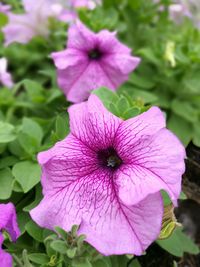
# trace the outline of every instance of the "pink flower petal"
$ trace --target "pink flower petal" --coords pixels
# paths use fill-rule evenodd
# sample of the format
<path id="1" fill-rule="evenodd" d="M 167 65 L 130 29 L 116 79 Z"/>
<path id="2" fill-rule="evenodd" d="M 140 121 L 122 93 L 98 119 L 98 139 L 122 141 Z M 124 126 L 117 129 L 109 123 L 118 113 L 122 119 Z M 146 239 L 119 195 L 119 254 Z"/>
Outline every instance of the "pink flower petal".
<path id="1" fill-rule="evenodd" d="M 180 193 L 181 187 L 181 177 L 185 170 L 184 157 L 185 159 L 185 151 L 183 146 L 174 134 L 162 127 L 164 126 L 164 120 L 160 111 L 156 108 L 152 108 L 147 112 L 142 114 L 121 124 L 119 128 L 116 143 L 118 154 L 128 165 L 126 165 L 116 174 L 119 185 L 119 194 L 122 201 L 128 205 L 134 204 L 146 197 L 150 193 L 155 193 L 162 189 L 167 191 L 175 206 L 177 203 L 177 199 Z"/>
<path id="2" fill-rule="evenodd" d="M 14 205 L 11 203 L 7 203 L 9 204 L 0 204 L 0 230 L 6 230 L 10 235 L 13 241 L 16 241 L 20 234 L 19 227 L 18 229 L 16 214 Z"/>
<path id="3" fill-rule="evenodd" d="M 78 20 L 77 23 L 69 28 L 68 37 L 67 49 L 63 51 L 54 53 L 52 54 L 57 70 L 59 87 L 63 90 L 68 100 L 75 103 L 80 102 L 88 98 L 92 90 L 96 89 L 103 86 L 115 91 L 118 86 L 128 79 L 128 74 L 136 68 L 141 60 L 137 57 L 131 57 L 131 50 L 126 46 L 120 43 L 117 39 L 114 33 L 104 30 L 98 33 L 94 33 L 87 28 Z"/>
<path id="4" fill-rule="evenodd" d="M 47 191 L 51 192 L 56 187 L 62 186 L 73 180 L 77 178 L 81 175 L 86 175 L 97 169 L 96 164 L 96 158 L 93 151 L 86 146 L 79 140 L 70 134 L 64 140 L 57 143 L 53 148 L 38 154 L 38 160 L 41 165 L 44 165 L 42 170 L 43 170 L 42 184 L 43 186 L 43 194 Z M 59 165 L 59 169 L 55 169 L 57 165 Z M 49 165 L 52 166 L 52 169 L 49 169 Z"/>
<path id="5" fill-rule="evenodd" d="M 82 51 L 86 51 L 93 48 L 96 45 L 97 41 L 96 35 L 82 24 L 81 22 L 77 21 L 77 23 L 71 26 L 68 31 L 68 38 L 67 47 L 71 49 L 76 49 Z"/>
<path id="6" fill-rule="evenodd" d="M 152 135 L 159 131 L 161 129 L 165 127 L 166 127 L 165 119 L 160 109 L 156 107 L 152 107 L 146 112 L 142 113 L 142 114 L 135 117 L 127 120 L 122 123 L 118 129 L 116 136 L 115 142 L 115 146 L 117 147 L 118 152 L 125 162 L 129 162 L 133 158 L 134 154 L 130 151 L 135 148 L 135 144 L 140 141 L 141 138 L 147 138 Z"/>
<path id="7" fill-rule="evenodd" d="M 3 238 L 2 234 L 0 234 L 0 257 L 1 267 L 10 267 L 14 266 L 12 264 L 12 259 L 11 255 L 3 250 L 2 250 Z"/>
<path id="8" fill-rule="evenodd" d="M 162 112 L 155 106 L 145 113 L 127 121 L 123 121 L 107 111 L 97 96 L 91 95 L 87 102 L 74 105 L 69 108 L 71 132 L 69 136 L 49 150 L 39 154 L 38 159 L 42 169 L 42 181 L 44 198 L 38 206 L 31 211 L 31 216 L 40 226 L 52 229 L 57 225 L 69 231 L 74 224 L 80 225 L 79 234 L 85 234 L 88 242 L 103 254 L 107 255 L 128 253 L 139 255 L 155 240 L 160 232 L 163 212 L 163 202 L 159 191 L 163 189 L 167 190 L 175 204 L 181 185 L 181 175 L 184 169 L 184 149 L 176 137 L 165 128 L 165 122 Z"/>
<path id="9" fill-rule="evenodd" d="M 86 234 L 87 238 L 86 241 L 93 245 L 100 252 L 105 255 L 122 254 L 127 254 L 141 255 L 150 244 L 157 239 L 161 229 L 163 207 L 161 195 L 159 193 L 151 195 L 136 205 L 126 206 L 119 201 L 118 197 L 111 197 L 107 199 L 108 203 L 103 207 L 96 210 L 96 216 L 99 216 L 100 221 L 93 221 L 92 224 L 96 226 L 94 228 L 88 221 L 83 219 L 79 232 L 81 234 Z"/>
<path id="10" fill-rule="evenodd" d="M 127 207 L 118 199 L 114 181 L 110 172 L 103 172 L 99 169 L 84 175 L 82 173 L 82 163 L 76 162 L 77 173 L 71 178 L 65 174 L 63 176 L 64 171 L 61 167 L 60 162 L 52 157 L 47 166 L 43 166 L 43 171 L 47 172 L 45 176 L 50 179 L 51 188 L 40 204 L 36 208 L 31 211 L 32 218 L 42 227 L 52 228 L 57 225 L 69 231 L 74 224 L 80 224 L 79 234 L 85 233 L 87 237 L 87 241 L 103 254 L 107 255 L 116 254 L 132 253 L 136 255 L 141 255 L 148 245 L 158 236 L 161 226 L 163 207 L 162 200 L 160 194 L 154 194 L 136 205 Z M 63 161 L 68 154 L 63 155 Z M 65 163 L 69 162 L 66 159 Z M 52 179 L 55 182 L 52 184 Z M 78 173 L 78 167 L 80 168 Z"/>
<path id="11" fill-rule="evenodd" d="M 26 43 L 32 39 L 35 34 L 35 31 L 33 27 L 32 26 L 33 22 L 29 15 L 24 14 L 20 15 L 9 14 L 9 22 L 2 30 L 5 36 L 5 45 L 7 46 L 12 43 L 15 42 Z"/>
<path id="12" fill-rule="evenodd" d="M 87 103 L 83 103 L 74 105 L 69 108 L 70 120 L 70 125 L 71 133 L 73 134 L 87 145 L 93 149 L 103 149 L 109 147 L 113 142 L 116 130 L 117 130 L 122 120 L 115 116 L 111 113 L 106 110 L 102 103 L 97 96 L 91 95 Z"/>

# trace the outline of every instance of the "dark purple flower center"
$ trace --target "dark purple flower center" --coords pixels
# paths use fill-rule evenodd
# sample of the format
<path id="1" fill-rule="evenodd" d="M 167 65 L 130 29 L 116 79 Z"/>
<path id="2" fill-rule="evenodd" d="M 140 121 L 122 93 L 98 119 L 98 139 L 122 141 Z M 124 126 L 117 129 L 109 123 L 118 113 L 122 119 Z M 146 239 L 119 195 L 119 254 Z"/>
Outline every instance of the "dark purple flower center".
<path id="1" fill-rule="evenodd" d="M 115 170 L 122 164 L 122 160 L 121 159 L 118 155 L 114 148 L 110 147 L 109 148 L 102 150 L 98 151 L 97 155 L 100 165 L 107 168 L 114 170 Z"/>
<path id="2" fill-rule="evenodd" d="M 102 56 L 102 52 L 97 48 L 93 49 L 88 52 L 88 55 L 89 59 L 93 60 L 97 60 L 101 58 Z"/>

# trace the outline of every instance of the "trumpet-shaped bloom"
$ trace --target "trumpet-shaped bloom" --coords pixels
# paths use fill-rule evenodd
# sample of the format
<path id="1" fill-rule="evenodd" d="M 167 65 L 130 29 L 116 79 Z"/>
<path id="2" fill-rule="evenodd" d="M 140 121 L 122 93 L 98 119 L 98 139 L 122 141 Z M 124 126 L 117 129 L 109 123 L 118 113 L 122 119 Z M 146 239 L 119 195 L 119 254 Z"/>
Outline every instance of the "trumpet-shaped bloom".
<path id="1" fill-rule="evenodd" d="M 42 168 L 42 182 L 44 198 L 37 207 L 31 211 L 31 216 L 40 226 L 52 229 L 57 225 L 69 231 L 74 224 L 80 224 L 79 233 L 86 234 L 88 242 L 104 255 L 131 253 L 139 255 L 156 239 L 160 231 L 163 211 L 162 199 L 159 191 L 163 189 L 167 191 L 175 204 L 180 191 L 181 185 L 181 176 L 184 171 L 184 161 L 185 153 L 184 148 L 177 138 L 170 131 L 165 128 L 165 120 L 159 108 L 153 107 L 146 112 L 134 118 L 124 121 L 107 111 L 96 95 L 90 95 L 88 102 L 74 105 L 69 108 L 71 133 L 62 141 L 58 142 L 55 146 L 47 151 L 39 153 L 38 160 Z"/>
<path id="2" fill-rule="evenodd" d="M 67 49 L 63 51 L 52 53 L 52 57 L 57 68 L 58 79 L 58 83 L 60 87 L 64 92 L 68 100 L 75 103 L 80 102 L 87 99 L 91 91 L 100 87 L 105 86 L 113 90 L 117 89 L 118 86 L 128 79 L 128 74 L 134 70 L 138 65 L 140 61 L 140 58 L 131 56 L 131 51 L 129 48 L 118 41 L 114 33 L 112 33 L 106 30 L 103 30 L 98 33 L 94 33 L 91 31 L 78 21 L 76 25 L 71 26 L 68 32 L 68 38 Z"/>
<path id="3" fill-rule="evenodd" d="M 9 88 L 11 88 L 13 85 L 12 77 L 10 73 L 7 70 L 7 59 L 5 58 L 0 58 L 0 83 L 5 86 Z"/>
<path id="4" fill-rule="evenodd" d="M 17 223 L 17 221 L 15 209 L 14 205 L 11 203 L 7 203 L 9 204 L 0 204 L 0 231 L 4 231 L 3 230 L 7 231 L 10 235 L 11 239 L 15 242 L 18 237 L 19 237 L 20 233 Z M 10 254 L 2 250 L 3 236 L 1 232 L 0 234 L 0 258 L 1 266 L 4 267 L 12 267 L 12 258 Z"/>

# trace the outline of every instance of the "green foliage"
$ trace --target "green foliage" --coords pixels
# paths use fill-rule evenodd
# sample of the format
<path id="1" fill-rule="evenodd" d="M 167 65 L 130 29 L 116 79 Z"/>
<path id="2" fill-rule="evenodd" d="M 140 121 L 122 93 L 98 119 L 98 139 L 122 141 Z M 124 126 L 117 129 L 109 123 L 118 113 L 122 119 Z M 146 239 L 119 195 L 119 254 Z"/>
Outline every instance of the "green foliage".
<path id="1" fill-rule="evenodd" d="M 40 228 L 30 218 L 29 213 L 42 199 L 40 180 L 41 171 L 37 161 L 37 154 L 41 151 L 45 150 L 52 146 L 58 141 L 66 137 L 69 132 L 69 118 L 66 111 L 69 105 L 57 84 L 55 67 L 49 55 L 54 51 L 63 50 L 66 44 L 67 26 L 52 19 L 49 39 L 37 37 L 26 45 L 14 44 L 7 47 L 0 46 L 0 57 L 7 57 L 9 64 L 9 68 L 14 78 L 15 84 L 14 89 L 0 88 L 0 202 L 6 202 L 11 201 L 16 205 L 21 236 L 15 244 L 6 240 L 4 244 L 8 251 L 14 256 L 14 266 L 35 267 L 39 266 L 76 267 L 141 267 L 137 257 L 118 256 L 104 257 L 85 242 L 85 236 L 77 236 L 77 226 L 73 227 L 72 231 L 68 233 L 58 227 L 55 228 L 55 232 Z M 133 50 L 134 55 L 141 57 L 141 62 L 139 66 L 129 77 L 128 81 L 114 92 L 102 87 L 92 92 L 97 95 L 111 112 L 125 121 L 147 110 L 152 105 L 157 105 L 165 112 L 167 119 L 167 126 L 178 136 L 185 146 L 192 140 L 195 145 L 200 146 L 200 32 L 187 20 L 178 26 L 168 19 L 168 6 L 171 1 L 164 0 L 159 4 L 155 4 L 151 1 L 141 0 L 103 0 L 102 5 L 93 10 L 82 9 L 78 10 L 79 17 L 85 24 L 96 32 L 104 28 L 118 32 L 119 39 Z M 160 246 L 174 256 L 181 257 L 186 252 L 197 254 L 199 250 L 189 238 L 178 227 L 172 232 L 174 225 L 166 223 L 163 235 L 165 239 L 156 241 Z M 21 1 L 9 0 L 5 2 L 11 5 L 16 12 L 22 12 Z M 7 23 L 7 17 L 0 12 L 0 28 Z M 164 204 L 167 205 L 171 202 L 167 194 L 163 193 Z M 158 12 L 160 5 L 164 5 L 164 12 Z M 4 38 L 1 32 L 0 41 Z M 182 193 L 180 198 L 184 197 Z"/>
<path id="2" fill-rule="evenodd" d="M 40 173 L 40 168 L 37 163 L 36 163 L 29 161 L 22 161 L 17 163 L 13 166 L 12 173 L 16 180 L 20 184 L 22 188 L 24 193 L 26 193 L 34 187 L 40 180 L 40 176 L 41 172 Z"/>
<path id="3" fill-rule="evenodd" d="M 181 228 L 177 228 L 173 233 L 168 239 L 160 240 L 156 241 L 159 245 L 160 246 L 171 254 L 178 257 L 182 257 L 184 252 L 187 252 L 193 254 L 197 254 L 200 252 L 198 246 L 194 244 L 192 240 L 183 233 Z"/>
<path id="4" fill-rule="evenodd" d="M 0 144 L 7 143 L 8 143 L 12 141 L 16 138 L 15 130 L 14 126 L 8 123 L 4 122 L 1 122 L 0 120 Z"/>
<path id="5" fill-rule="evenodd" d="M 0 199 L 7 199 L 11 196 L 13 181 L 13 176 L 10 169 L 8 168 L 4 168 L 6 169 L 0 170 L 0 185 L 1 183 L 0 190 Z"/>
<path id="6" fill-rule="evenodd" d="M 113 92 L 106 88 L 100 88 L 100 89 L 93 91 L 93 94 L 97 95 L 101 100 L 107 109 L 115 115 L 123 119 L 124 120 L 131 118 L 138 115 L 148 109 L 144 105 L 144 103 L 142 98 L 138 99 L 137 97 L 133 98 L 131 98 L 128 94 L 124 94 L 120 92 L 118 93 Z"/>

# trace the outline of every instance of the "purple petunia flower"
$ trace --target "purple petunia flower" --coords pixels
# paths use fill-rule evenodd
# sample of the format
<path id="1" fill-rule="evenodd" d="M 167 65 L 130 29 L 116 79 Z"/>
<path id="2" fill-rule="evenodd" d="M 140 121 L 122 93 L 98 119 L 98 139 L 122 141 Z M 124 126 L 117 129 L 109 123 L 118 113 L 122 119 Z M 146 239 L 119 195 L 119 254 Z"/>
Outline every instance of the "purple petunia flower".
<path id="1" fill-rule="evenodd" d="M 7 203 L 9 204 L 0 204 L 0 231 L 4 230 L 8 232 L 9 233 L 12 240 L 13 241 L 15 242 L 18 237 L 19 237 L 20 233 L 17 223 L 16 213 L 14 205 L 11 203 Z M 4 238 L 3 237 L 2 233 L 0 233 L 0 258 L 1 266 L 4 267 L 12 267 L 12 258 L 10 254 L 2 250 L 2 246 Z"/>
<path id="2" fill-rule="evenodd" d="M 128 79 L 128 74 L 136 68 L 140 62 L 140 58 L 131 56 L 131 50 L 126 46 L 119 42 L 115 36 L 115 33 L 112 33 L 106 30 L 103 30 L 96 34 L 91 31 L 78 21 L 76 25 L 71 26 L 68 32 L 68 40 L 67 49 L 63 51 L 52 53 L 52 57 L 57 68 L 58 78 L 58 83 L 60 87 L 64 92 L 68 100 L 75 103 L 80 102 L 87 99 L 91 91 L 100 87 L 105 86 L 113 90 L 114 90 L 125 81 Z"/>
<path id="3" fill-rule="evenodd" d="M 90 95 L 88 102 L 74 105 L 69 108 L 71 133 L 62 141 L 58 142 L 55 146 L 47 151 L 39 153 L 38 160 L 42 168 L 42 182 L 44 198 L 38 206 L 31 211 L 31 216 L 40 226 L 52 229 L 57 225 L 69 231 L 74 224 L 80 225 L 79 234 L 86 234 L 88 242 L 104 255 L 131 253 L 139 255 L 155 240 L 160 232 L 163 212 L 163 202 L 159 191 L 163 189 L 167 191 L 175 204 L 179 195 L 181 187 L 181 176 L 184 171 L 184 162 L 185 152 L 184 148 L 177 138 L 170 131 L 165 128 L 165 119 L 159 108 L 153 107 L 146 112 L 134 118 L 124 121 L 110 113 L 103 105 L 96 95 Z"/>
<path id="4" fill-rule="evenodd" d="M 12 77 L 10 73 L 7 70 L 7 59 L 5 58 L 0 58 L 0 84 L 1 84 L 9 88 L 11 88 L 13 85 Z"/>

